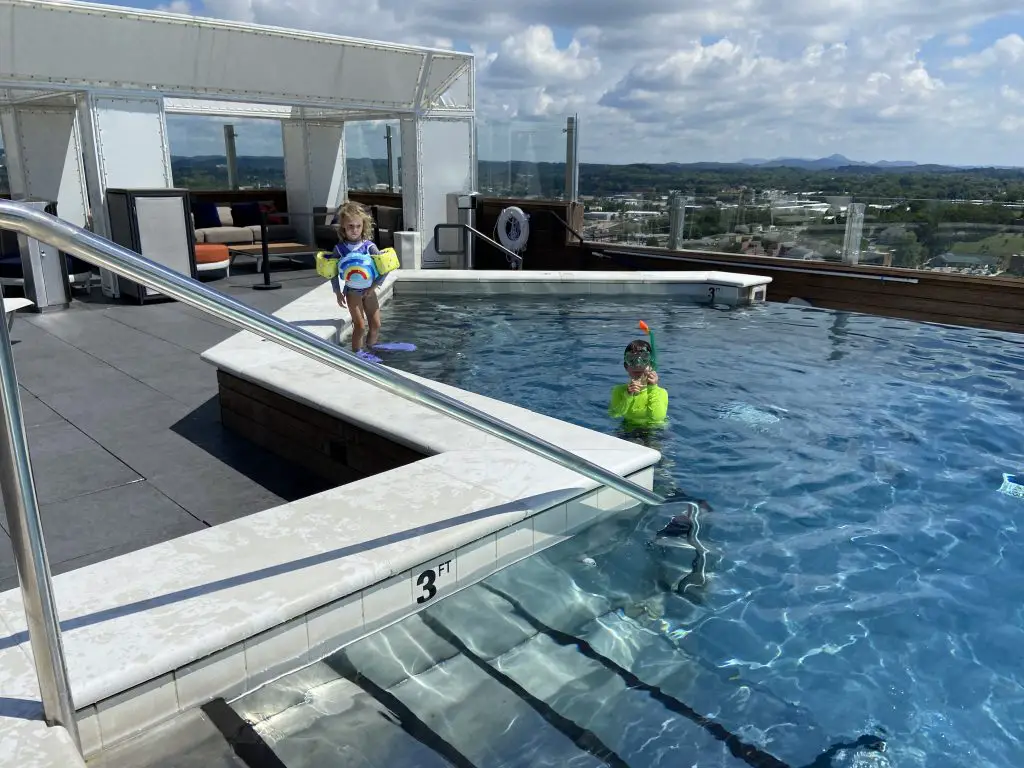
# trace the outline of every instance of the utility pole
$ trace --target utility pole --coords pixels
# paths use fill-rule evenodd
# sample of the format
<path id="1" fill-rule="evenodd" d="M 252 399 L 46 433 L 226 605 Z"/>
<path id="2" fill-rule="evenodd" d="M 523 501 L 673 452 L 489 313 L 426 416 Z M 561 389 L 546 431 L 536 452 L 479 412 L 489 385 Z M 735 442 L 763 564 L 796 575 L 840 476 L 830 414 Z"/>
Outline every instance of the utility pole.
<path id="1" fill-rule="evenodd" d="M 239 186 L 238 179 L 237 161 L 235 139 L 237 135 L 232 124 L 225 124 L 223 127 L 227 163 L 228 185 L 230 190 L 237 190 Z"/>
<path id="2" fill-rule="evenodd" d="M 392 126 L 387 125 L 385 134 L 387 158 L 387 183 L 389 192 L 394 192 L 394 167 L 393 144 Z"/>
<path id="3" fill-rule="evenodd" d="M 578 114 L 567 118 L 566 127 L 563 131 L 567 137 L 566 141 L 565 194 L 566 200 L 573 202 L 578 201 L 579 171 L 578 144 Z"/>

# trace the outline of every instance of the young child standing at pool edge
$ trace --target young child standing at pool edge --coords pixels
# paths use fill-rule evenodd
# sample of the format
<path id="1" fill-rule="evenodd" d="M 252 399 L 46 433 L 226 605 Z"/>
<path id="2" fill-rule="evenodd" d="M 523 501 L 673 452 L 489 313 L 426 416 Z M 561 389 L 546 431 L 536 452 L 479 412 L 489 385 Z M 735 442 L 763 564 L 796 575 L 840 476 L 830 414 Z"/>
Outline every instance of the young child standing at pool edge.
<path id="1" fill-rule="evenodd" d="M 334 250 L 334 256 L 339 259 L 337 276 L 330 279 L 339 306 L 349 310 L 353 325 L 352 336 L 352 351 L 358 354 L 361 350 L 365 339 L 366 345 L 370 347 L 377 343 L 381 325 L 380 309 L 375 289 L 382 279 L 372 258 L 379 253 L 377 246 L 371 241 L 373 221 L 365 208 L 356 202 L 347 201 L 337 210 L 337 229 L 340 241 Z"/>
<path id="2" fill-rule="evenodd" d="M 616 418 L 622 418 L 629 426 L 649 426 L 663 422 L 667 416 L 668 404 L 668 394 L 666 390 L 658 386 L 659 375 L 652 365 L 652 346 L 647 340 L 640 339 L 630 342 L 624 351 L 623 364 L 630 378 L 629 383 L 616 385 L 612 390 L 609 408 L 609 415 Z"/>

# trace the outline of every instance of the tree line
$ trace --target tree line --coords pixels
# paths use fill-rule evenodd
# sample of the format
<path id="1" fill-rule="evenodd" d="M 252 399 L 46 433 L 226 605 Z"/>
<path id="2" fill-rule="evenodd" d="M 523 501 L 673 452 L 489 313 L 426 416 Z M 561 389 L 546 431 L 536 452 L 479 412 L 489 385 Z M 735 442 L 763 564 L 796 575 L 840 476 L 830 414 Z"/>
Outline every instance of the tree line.
<path id="1" fill-rule="evenodd" d="M 699 202 L 740 202 L 767 190 L 812 192 L 822 196 L 851 196 L 860 201 L 914 200 L 1024 202 L 1024 169 L 984 168 L 965 169 L 934 165 L 899 167 L 850 166 L 824 170 L 709 163 L 681 164 L 677 163 L 621 165 L 582 163 L 579 176 L 580 194 L 592 196 L 630 195 L 657 198 L 676 190 L 696 197 Z M 512 196 L 564 197 L 565 164 L 481 160 L 478 164 L 478 181 L 484 191 Z M 187 157 L 171 157 L 175 183 L 192 189 L 214 189 L 227 187 L 226 161 L 223 156 Z M 247 186 L 281 187 L 284 183 L 284 158 L 241 156 L 237 158 L 240 183 Z M 347 172 L 350 189 L 365 189 L 387 181 L 386 160 L 379 158 L 349 158 Z M 0 163 L 0 192 L 9 192 L 5 167 Z"/>
<path id="2" fill-rule="evenodd" d="M 928 165 L 895 168 L 852 166 L 825 170 L 704 163 L 686 164 L 669 163 L 620 165 L 581 163 L 579 176 L 580 194 L 602 197 L 621 194 L 657 198 L 677 190 L 706 202 L 739 202 L 766 190 L 813 192 L 821 196 L 850 196 L 862 201 L 914 200 L 1024 202 L 1024 169 L 977 168 L 965 169 Z M 478 183 L 486 191 L 513 196 L 563 197 L 565 192 L 565 163 L 535 163 L 479 160 Z M 176 183 L 195 188 L 223 188 L 228 184 L 224 157 L 189 158 L 176 156 L 171 159 Z M 284 185 L 283 157 L 238 157 L 238 170 L 243 184 Z M 387 181 L 387 161 L 380 158 L 349 158 L 347 171 L 349 188 L 366 189 Z"/>
<path id="3" fill-rule="evenodd" d="M 764 168 L 744 165 L 682 164 L 646 164 L 628 165 L 580 164 L 580 193 L 589 195 L 642 194 L 650 196 L 664 196 L 674 189 L 701 198 L 713 198 L 726 202 L 735 202 L 767 190 L 803 191 L 825 196 L 850 196 L 863 200 L 990 200 L 996 202 L 1024 202 L 1024 169 L 1002 169 L 992 168 L 962 169 L 939 166 L 921 166 L 890 168 L 854 166 L 824 170 L 777 167 Z M 564 189 L 564 164 L 537 164 L 534 172 L 543 178 L 542 188 Z"/>

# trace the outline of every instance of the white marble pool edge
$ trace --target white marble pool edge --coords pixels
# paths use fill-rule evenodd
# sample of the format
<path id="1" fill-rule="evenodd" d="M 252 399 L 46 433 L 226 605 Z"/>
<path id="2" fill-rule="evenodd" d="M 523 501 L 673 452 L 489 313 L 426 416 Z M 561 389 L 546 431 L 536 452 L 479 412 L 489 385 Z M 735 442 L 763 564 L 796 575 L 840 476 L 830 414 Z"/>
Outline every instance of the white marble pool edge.
<path id="1" fill-rule="evenodd" d="M 437 600 L 523 558 L 557 543 L 598 518 L 630 505 L 624 496 L 442 416 L 247 333 L 239 333 L 204 353 L 203 359 L 225 371 L 433 455 L 408 466 L 56 577 L 55 586 L 83 746 L 87 757 L 218 696 L 232 699 L 421 609 L 415 598 L 416 580 L 433 565 Z M 690 302 L 742 304 L 760 302 L 769 278 L 721 273 L 470 272 L 426 270 L 390 274 L 379 292 L 383 303 L 399 295 L 440 294 L 584 295 L 647 287 L 652 295 L 673 295 Z M 0 632 L 19 643 L 0 644 L 0 697 L 26 702 L 13 717 L 0 717 L 0 764 L 24 767 L 81 764 L 64 729 L 49 729 L 39 721 L 38 693 L 19 590 L 0 594 Z M 419 380 L 651 488 L 658 452 L 435 382 Z M 325 283 L 275 313 L 325 338 L 342 341 L 351 329 Z M 372 556 L 346 555 L 305 567 L 306 579 L 285 572 L 204 593 L 203 586 L 242 579 L 252 572 L 323 557 L 328 544 L 351 548 L 397 535 L 399 540 L 375 546 Z M 397 492 L 378 497 L 370 529 L 346 538 L 338 529 L 364 524 L 366 499 L 385 483 L 387 488 L 415 488 L 415 497 L 445 499 L 409 520 L 410 499 Z M 410 523 L 436 528 L 400 541 Z M 240 550 L 257 557 L 239 563 Z M 718 286 L 718 296 L 706 294 L 708 286 Z M 385 506 L 398 511 L 384 521 Z M 164 603 L 159 596 L 184 595 Z"/>
<path id="2" fill-rule="evenodd" d="M 586 295 L 645 297 L 674 297 L 692 303 L 720 304 L 733 306 L 764 303 L 772 277 L 714 271 L 568 271 L 456 270 L 434 270 L 398 271 L 395 289 L 400 295 L 419 294 L 458 296 L 500 295 L 577 297 Z"/>

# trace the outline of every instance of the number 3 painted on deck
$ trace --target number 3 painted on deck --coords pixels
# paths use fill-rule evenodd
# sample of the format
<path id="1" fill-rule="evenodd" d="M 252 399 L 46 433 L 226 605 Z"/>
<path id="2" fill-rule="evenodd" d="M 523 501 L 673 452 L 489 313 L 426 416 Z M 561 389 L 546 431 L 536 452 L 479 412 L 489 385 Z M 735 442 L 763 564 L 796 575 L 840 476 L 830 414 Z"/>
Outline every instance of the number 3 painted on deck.
<path id="1" fill-rule="evenodd" d="M 436 572 L 432 569 L 428 569 L 420 574 L 416 580 L 417 585 L 423 588 L 424 594 L 418 596 L 416 601 L 419 605 L 427 602 L 433 598 L 437 594 L 437 589 L 434 585 L 436 578 Z"/>
<path id="2" fill-rule="evenodd" d="M 708 290 L 709 295 L 711 302 L 715 301 L 717 288 L 715 286 L 711 286 Z"/>

